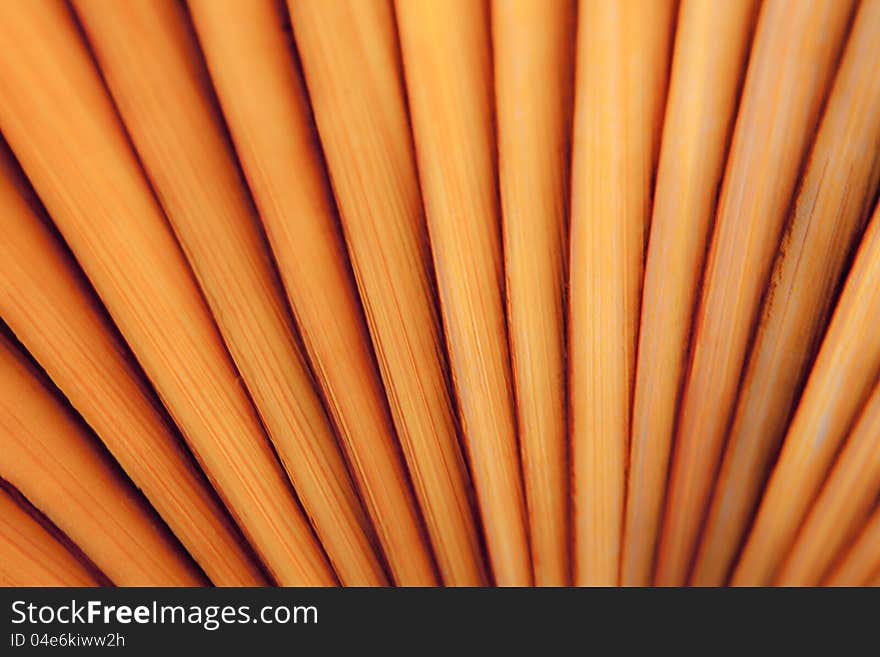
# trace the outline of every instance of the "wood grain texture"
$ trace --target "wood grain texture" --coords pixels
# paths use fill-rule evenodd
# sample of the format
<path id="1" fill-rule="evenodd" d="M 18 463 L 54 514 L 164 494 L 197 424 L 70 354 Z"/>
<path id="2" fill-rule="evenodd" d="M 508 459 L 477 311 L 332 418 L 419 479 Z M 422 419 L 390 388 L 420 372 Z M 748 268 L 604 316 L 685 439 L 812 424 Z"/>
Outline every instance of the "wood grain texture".
<path id="1" fill-rule="evenodd" d="M 22 353 L 7 337 L 0 335 L 0 476 L 17 490 L 81 549 L 84 553 L 111 581 L 120 586 L 201 586 L 208 582 L 175 539 L 80 420 L 65 407 Z"/>
<path id="2" fill-rule="evenodd" d="M 303 507 L 343 585 L 381 585 L 388 582 L 373 544 L 375 540 L 305 360 L 296 343 L 295 332 L 254 210 L 224 132 L 224 124 L 212 104 L 211 89 L 197 45 L 181 5 L 174 0 L 132 0 L 122 3 L 99 0 L 77 0 L 74 5 L 110 90 L 150 180 L 194 272 L 231 355 Z"/>
<path id="3" fill-rule="evenodd" d="M 691 581 L 699 585 L 723 584 L 759 499 L 794 407 L 820 342 L 848 260 L 870 214 L 880 172 L 880 67 L 874 65 L 880 56 L 880 2 L 870 0 L 861 4 L 813 146 L 766 293 L 756 334 L 742 382 L 727 446 Z"/>
<path id="4" fill-rule="evenodd" d="M 88 568 L 55 536 L 17 502 L 10 493 L 0 487 L 0 586 L 9 587 L 94 587 L 102 584 L 93 572 Z"/>
<path id="5" fill-rule="evenodd" d="M 570 389 L 573 484 L 574 579 L 576 585 L 614 585 L 618 584 L 629 444 L 631 403 L 646 239 L 651 207 L 651 190 L 661 130 L 674 16 L 673 1 L 625 0 L 618 2 L 586 0 L 579 5 L 572 171 L 570 270 Z"/>
<path id="6" fill-rule="evenodd" d="M 495 165 L 496 150 L 493 119 L 492 68 L 488 3 L 469 0 L 402 0 L 395 5 L 420 178 L 455 392 L 492 569 L 498 585 L 529 586 L 532 580 L 527 521 L 519 454 L 505 311 L 505 287 Z"/>
<path id="7" fill-rule="evenodd" d="M 877 505 L 870 517 L 852 544 L 831 571 L 824 584 L 830 586 L 880 586 L 880 505 Z"/>
<path id="8" fill-rule="evenodd" d="M 541 586 L 564 586 L 570 582 L 570 560 L 568 440 L 565 363 L 565 341 L 567 294 L 568 209 L 575 22 L 575 3 L 570 0 L 494 0 L 491 6 L 500 191 L 510 347 L 535 584 Z"/>
<path id="9" fill-rule="evenodd" d="M 868 400 L 833 467 L 821 492 L 812 506 L 802 527 L 774 582 L 778 586 L 818 586 L 835 557 L 857 537 L 860 528 L 865 524 L 880 494 L 880 385 L 874 385 L 874 391 Z"/>
<path id="10" fill-rule="evenodd" d="M 472 504 L 472 495 L 466 466 L 459 446 L 453 404 L 449 388 L 440 323 L 435 304 L 434 283 L 406 106 L 392 6 L 386 2 L 347 2 L 343 0 L 296 0 L 288 3 L 293 28 L 352 263 L 392 413 L 444 582 L 451 585 L 477 585 L 487 581 Z"/>
<path id="11" fill-rule="evenodd" d="M 692 350 L 682 395 L 661 540 L 657 560 L 656 584 L 684 585 L 691 566 L 723 449 L 748 348 L 804 157 L 811 142 L 847 30 L 853 3 L 835 0 L 769 0 L 762 5 L 718 206 L 716 223 L 705 268 L 700 300 L 693 327 Z"/>
<path id="12" fill-rule="evenodd" d="M 90 426 L 216 586 L 260 586 L 267 582 L 243 544 L 243 538 L 161 411 L 152 391 L 132 363 L 131 356 L 82 274 L 46 224 L 31 191 L 7 150 L 0 146 L 0 223 L 4 237 L 0 242 L 0 315 Z"/>
<path id="13" fill-rule="evenodd" d="M 880 315 L 880 206 L 877 207 L 863 239 L 791 424 L 787 432 L 780 455 L 761 502 L 757 516 L 732 577 L 733 585 L 761 585 L 770 583 L 795 538 L 796 533 L 823 483 L 835 457 L 859 412 L 870 395 L 880 371 L 880 333 L 877 329 L 877 319 Z"/>
<path id="14" fill-rule="evenodd" d="M 679 10 L 647 254 L 633 405 L 632 434 L 621 574 L 622 585 L 643 586 L 651 584 L 655 552 L 660 528 L 676 414 L 688 353 L 694 308 L 701 280 L 705 255 L 714 220 L 716 203 L 758 5 L 756 1 L 730 0 L 683 0 Z"/>
<path id="15" fill-rule="evenodd" d="M 149 188 L 89 53 L 66 6 L 51 0 L 39 0 L 28 3 L 0 3 L 0 93 L 7 100 L 0 105 L 0 128 L 47 209 L 214 486 L 276 581 L 281 584 L 334 585 L 335 579 L 275 457 L 184 258 Z"/>
<path id="16" fill-rule="evenodd" d="M 190 0 L 189 6 L 219 99 L 266 231 L 310 360 L 396 583 L 402 585 L 432 585 L 437 582 L 431 555 L 392 423 L 338 222 L 311 116 L 308 99 L 284 22 L 285 17 L 274 0 Z"/>

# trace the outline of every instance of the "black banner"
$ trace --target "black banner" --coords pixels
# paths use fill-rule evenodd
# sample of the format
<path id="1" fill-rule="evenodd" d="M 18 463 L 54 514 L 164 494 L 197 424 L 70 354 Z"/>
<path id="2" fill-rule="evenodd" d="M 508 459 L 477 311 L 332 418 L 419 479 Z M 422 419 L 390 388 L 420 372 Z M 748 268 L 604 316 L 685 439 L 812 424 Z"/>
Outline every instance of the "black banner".
<path id="1" fill-rule="evenodd" d="M 295 654 L 342 654 L 356 650 L 438 654 L 485 650 L 489 653 L 586 654 L 649 649 L 655 650 L 700 646 L 711 654 L 721 648 L 766 649 L 772 636 L 787 653 L 798 643 L 839 651 L 842 642 L 862 635 L 874 637 L 869 645 L 874 652 L 880 597 L 876 589 L 849 590 L 489 589 L 0 589 L 4 633 L 0 639 L 0 655 L 43 653 L 141 652 L 211 650 Z"/>

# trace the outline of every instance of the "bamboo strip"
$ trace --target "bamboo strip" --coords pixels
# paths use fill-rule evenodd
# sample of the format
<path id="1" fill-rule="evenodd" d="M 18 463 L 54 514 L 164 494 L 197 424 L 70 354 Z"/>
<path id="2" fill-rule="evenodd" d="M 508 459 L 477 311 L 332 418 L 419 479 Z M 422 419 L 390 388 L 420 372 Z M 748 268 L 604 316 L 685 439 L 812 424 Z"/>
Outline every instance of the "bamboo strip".
<path id="1" fill-rule="evenodd" d="M 575 4 L 572 0 L 492 0 L 492 14 L 496 107 L 498 128 L 498 158 L 510 345 L 535 584 L 542 586 L 564 586 L 570 582 L 569 531 L 568 443 L 564 353 L 566 317 L 567 241 Z"/>
<path id="2" fill-rule="evenodd" d="M 495 164 L 490 27 L 487 3 L 468 0 L 402 0 L 395 4 L 418 166 L 455 392 L 490 560 L 497 584 L 504 586 L 529 586 L 532 581 L 527 521 L 519 455 L 504 303 L 505 292 Z"/>
<path id="3" fill-rule="evenodd" d="M 762 585 L 771 581 L 791 544 L 855 418 L 869 396 L 880 372 L 880 333 L 877 329 L 877 319 L 880 315 L 880 204 L 878 204 L 862 242 L 783 445 L 781 453 L 761 502 L 758 514 L 732 579 L 734 585 Z"/>
<path id="4" fill-rule="evenodd" d="M 678 401 L 687 357 L 693 311 L 702 274 L 703 261 L 714 219 L 717 191 L 721 178 L 758 5 L 755 0 L 684 0 L 679 10 L 669 92 L 665 115 L 646 266 L 633 406 L 632 438 L 621 575 L 622 585 L 646 586 L 651 583 L 654 557 L 660 526 Z"/>
<path id="5" fill-rule="evenodd" d="M 808 163 L 776 262 L 740 391 L 728 444 L 691 581 L 700 585 L 718 585 L 724 582 L 769 474 L 768 469 L 778 450 L 797 398 L 818 347 L 849 256 L 869 216 L 880 173 L 880 68 L 874 64 L 880 57 L 880 2 L 869 0 L 861 4 Z"/>
<path id="6" fill-rule="evenodd" d="M 701 297 L 694 323 L 691 358 L 682 395 L 676 442 L 670 475 L 664 523 L 657 561 L 656 583 L 663 585 L 681 585 L 686 581 L 708 505 L 734 406 L 747 351 L 801 166 L 811 140 L 847 28 L 854 3 L 836 0 L 769 0 L 762 5 L 720 197 L 715 227 L 705 269 Z"/>
<path id="7" fill-rule="evenodd" d="M 343 585 L 384 585 L 387 580 L 374 549 L 372 529 L 362 508 L 306 362 L 295 341 L 295 330 L 286 308 L 254 210 L 224 132 L 224 125 L 212 102 L 210 83 L 183 7 L 174 0 L 132 0 L 108 3 L 101 0 L 75 0 L 74 5 L 107 83 L 145 169 L 203 291 L 218 326 L 303 507 Z"/>
<path id="8" fill-rule="evenodd" d="M 37 0 L 25 3 L 0 3 L 0 96 L 0 127 L 35 188 L 216 489 L 276 580 L 283 584 L 335 584 L 335 580 L 275 458 L 184 259 L 152 195 L 100 79 L 66 6 L 51 0 Z"/>
<path id="9" fill-rule="evenodd" d="M 102 585 L 97 577 L 63 544 L 27 511 L 20 506 L 10 493 L 0 487 L 0 586 L 9 587 L 93 587 Z"/>
<path id="10" fill-rule="evenodd" d="M 276 3 L 271 0 L 240 2 L 236 0 L 190 0 L 189 6 L 225 116 L 263 221 L 308 353 L 388 561 L 396 583 L 404 585 L 436 585 L 434 568 L 387 406 L 336 215 L 310 113 L 308 101 L 292 48 Z"/>
<path id="11" fill-rule="evenodd" d="M 444 582 L 453 585 L 474 585 L 486 582 L 466 467 L 457 442 L 456 423 L 444 364 L 442 337 L 434 299 L 434 286 L 400 70 L 392 9 L 387 2 L 348 2 L 344 0 L 298 0 L 288 3 L 295 36 L 349 251 L 389 402 Z"/>
<path id="12" fill-rule="evenodd" d="M 574 578 L 577 585 L 614 585 L 618 584 L 629 442 L 631 401 L 646 235 L 651 209 L 651 189 L 660 137 L 675 3 L 663 0 L 606 2 L 602 0 L 585 0 L 579 6 L 572 174 L 570 305 L 570 394 L 572 433 L 574 540 Z"/>
<path id="13" fill-rule="evenodd" d="M 880 385 L 875 384 L 873 392 L 848 438 L 820 494 L 810 509 L 809 514 L 798 534 L 793 547 L 783 564 L 774 584 L 784 586 L 817 586 L 836 555 L 851 542 L 868 518 L 875 502 L 880 494 Z"/>
<path id="14" fill-rule="evenodd" d="M 824 583 L 830 586 L 880 586 L 878 579 L 880 575 L 880 505 L 877 505 L 869 519 L 858 535 L 856 539 L 842 557 L 839 562 L 832 570 Z"/>
<path id="15" fill-rule="evenodd" d="M 190 456 L 161 413 L 151 390 L 131 363 L 127 350 L 83 276 L 42 220 L 34 197 L 5 147 L 0 147 L 0 223 L 5 238 L 0 242 L 0 315 L 92 428 L 216 586 L 264 586 L 265 578 L 242 544 L 243 539 Z"/>
<path id="16" fill-rule="evenodd" d="M 45 385 L 37 372 L 15 345 L 0 333 L 0 476 L 45 514 L 111 581 L 120 586 L 197 586 L 207 584 L 206 580 L 174 538 L 80 421 L 70 413 Z"/>

